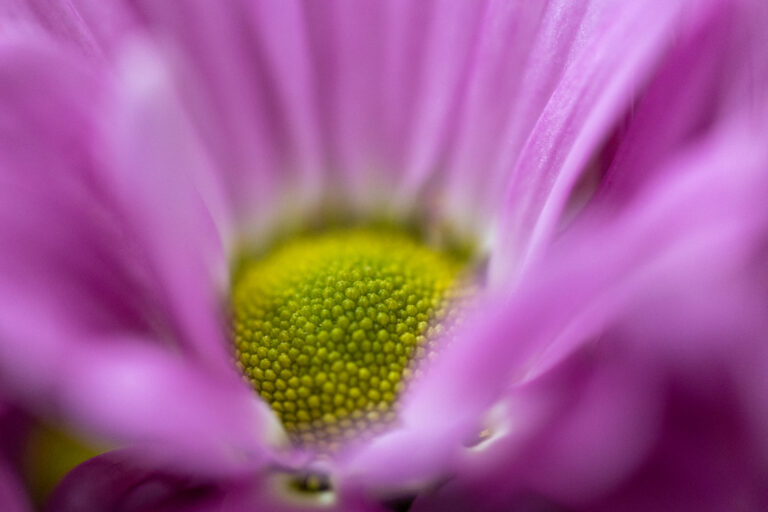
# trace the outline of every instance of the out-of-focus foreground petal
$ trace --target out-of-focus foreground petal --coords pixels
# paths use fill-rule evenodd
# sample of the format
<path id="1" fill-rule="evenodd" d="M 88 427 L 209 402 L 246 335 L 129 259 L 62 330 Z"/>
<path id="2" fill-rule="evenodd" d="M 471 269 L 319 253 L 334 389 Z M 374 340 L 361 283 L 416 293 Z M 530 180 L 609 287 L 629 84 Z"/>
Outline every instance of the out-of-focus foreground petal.
<path id="1" fill-rule="evenodd" d="M 337 510 L 347 512 L 386 512 L 384 508 L 359 496 L 340 493 L 304 493 L 293 487 L 295 483 L 291 476 L 276 474 L 252 474 L 246 478 L 221 480 L 203 479 L 185 474 L 149 468 L 136 461 L 147 459 L 128 450 L 105 454 L 85 462 L 70 473 L 57 488 L 46 507 L 51 512 L 142 512 L 148 510 L 160 512 L 203 512 L 215 510 L 219 512 L 236 512 L 254 510 L 266 510 L 277 512 L 300 512 L 318 510 Z"/>
<path id="2" fill-rule="evenodd" d="M 133 24 L 132 15 L 123 2 L 101 2 L 96 0 L 7 0 L 0 7 L 0 35 L 10 32 L 32 34 L 41 31 L 53 37 L 57 42 L 73 46 L 89 56 L 100 59 L 104 58 L 116 48 L 124 35 L 129 32 Z"/>
<path id="3" fill-rule="evenodd" d="M 143 68 L 145 82 L 121 82 L 125 88 L 114 92 L 107 77 L 98 75 L 77 55 L 51 48 L 44 40 L 15 36 L 0 47 L 4 65 L 0 73 L 0 154 L 3 170 L 0 206 L 0 281 L 1 378 L 14 397 L 26 399 L 36 410 L 53 412 L 95 434 L 125 442 L 154 443 L 182 453 L 198 453 L 201 470 L 257 462 L 263 452 L 263 441 L 273 417 L 236 375 L 226 350 L 225 326 L 217 301 L 220 283 L 212 273 L 225 267 L 217 228 L 203 196 L 197 193 L 200 175 L 193 166 L 203 164 L 190 149 L 182 124 L 171 107 L 155 96 L 153 77 Z M 107 94 L 120 115 L 118 122 L 105 115 L 114 113 L 105 106 Z M 118 142 L 104 137 L 101 124 L 108 124 Z"/>
<path id="4" fill-rule="evenodd" d="M 719 1 L 700 22 L 688 25 L 684 34 L 678 35 L 676 44 L 672 47 L 637 101 L 633 102 L 631 112 L 618 127 L 601 156 L 605 163 L 597 194 L 600 201 L 613 203 L 612 207 L 617 209 L 628 204 L 658 172 L 668 169 L 662 163 L 683 148 L 698 144 L 723 122 L 742 116 L 741 122 L 763 124 L 768 106 L 765 89 L 768 82 L 768 64 L 764 57 L 764 49 L 768 43 L 768 37 L 762 28 L 768 21 L 768 5 L 758 0 Z"/>
<path id="5" fill-rule="evenodd" d="M 0 461 L 0 506 L 4 511 L 13 512 L 25 512 L 31 509 L 24 492 L 23 486 L 16 475 L 14 475 L 10 469 L 6 467 L 4 461 Z"/>
<path id="6" fill-rule="evenodd" d="M 482 210 L 493 223 L 492 283 L 504 285 L 509 274 L 518 274 L 533 247 L 546 244 L 550 234 L 542 227 L 558 218 L 572 188 L 609 131 L 638 93 L 638 86 L 647 80 L 681 25 L 681 13 L 686 7 L 686 1 L 614 2 L 598 0 L 585 2 L 556 1 L 543 3 L 515 2 L 491 2 L 472 64 L 476 67 L 467 72 L 467 94 L 460 99 L 461 108 L 454 123 L 462 129 L 456 136 L 447 164 L 450 168 L 449 201 L 459 202 L 462 213 L 471 216 Z M 526 31 L 526 25 L 536 26 L 526 39 L 502 46 L 498 41 L 503 26 L 513 38 Z M 506 23 L 500 23 L 500 15 L 507 15 Z"/>
<path id="7" fill-rule="evenodd" d="M 148 510 L 163 511 L 192 511 L 206 505 L 214 506 L 221 498 L 221 493 L 215 486 L 205 484 L 194 477 L 176 475 L 159 470 L 147 471 L 136 465 L 127 452 L 111 452 L 94 458 L 80 465 L 65 478 L 48 501 L 45 509 L 54 512 L 105 512 L 109 511 L 136 512 Z"/>
<path id="8" fill-rule="evenodd" d="M 491 260 L 492 281 L 503 286 L 509 277 L 517 275 L 546 248 L 574 196 L 574 187 L 580 185 L 589 192 L 607 171 L 610 179 L 639 187 L 650 181 L 652 174 L 664 168 L 663 161 L 690 142 L 700 139 L 725 116 L 733 115 L 727 107 L 745 108 L 747 98 L 732 101 L 740 81 L 755 71 L 754 55 L 760 45 L 744 45 L 743 20 L 754 15 L 755 9 L 746 8 L 743 2 L 727 0 L 700 2 L 653 2 L 591 3 L 585 15 L 594 17 L 593 23 L 587 23 L 599 36 L 585 39 L 569 51 L 568 64 L 548 97 L 522 150 L 512 154 L 513 162 L 498 233 Z"/>
<path id="9" fill-rule="evenodd" d="M 681 361 L 714 360 L 733 342 L 732 352 L 746 354 L 755 347 L 752 334 L 760 332 L 759 298 L 752 286 L 754 259 L 765 240 L 766 218 L 756 214 L 767 190 L 765 149 L 741 129 L 727 129 L 704 145 L 668 164 L 677 167 L 674 177 L 657 185 L 619 219 L 597 215 L 584 221 L 554 247 L 549 256 L 528 273 L 512 295 L 487 305 L 486 313 L 469 319 L 464 333 L 471 342 L 452 345 L 405 400 L 402 415 L 406 427 L 378 439 L 350 461 L 349 471 L 363 479 L 392 483 L 423 482 L 432 474 L 477 469 L 478 479 L 493 480 L 503 490 L 511 487 L 506 476 L 516 477 L 509 468 L 487 473 L 472 464 L 472 450 L 457 448 L 485 426 L 478 418 L 506 393 L 551 372 L 576 351 L 623 351 L 628 342 L 605 340 L 600 336 L 618 324 L 623 329 L 650 326 L 647 333 L 633 335 L 627 358 L 605 363 L 605 374 L 597 373 L 596 384 L 590 389 L 591 377 L 585 379 L 586 406 L 597 406 L 594 412 L 582 415 L 582 432 L 615 447 L 596 458 L 582 452 L 577 471 L 556 471 L 568 458 L 548 457 L 549 483 L 543 490 L 578 500 L 561 489 L 578 476 L 589 482 L 588 468 L 599 483 L 600 464 L 629 471 L 631 461 L 617 459 L 637 457 L 652 430 L 650 426 L 659 403 L 654 372 L 669 368 L 657 359 Z M 488 448 L 500 461 L 515 461 L 515 448 L 524 452 L 526 432 L 537 431 L 536 420 L 545 402 L 512 401 L 498 429 L 508 449 Z M 521 483 L 534 481 L 535 465 L 526 477 L 526 464 L 520 465 Z M 571 430 L 561 425 L 551 431 L 566 438 Z M 612 396 L 611 382 L 623 383 L 622 392 Z M 633 435 L 609 435 L 627 427 Z M 681 304 L 668 310 L 676 314 L 661 315 L 667 305 Z M 560 388 L 570 399 L 570 386 Z M 637 350 L 646 357 L 632 358 Z M 412 463 L 417 452 L 419 464 Z M 758 410 L 767 404 L 757 402 Z"/>
<path id="10" fill-rule="evenodd" d="M 19 462 L 21 446 L 24 435 L 24 426 L 22 420 L 14 409 L 7 404 L 0 397 L 0 510 L 11 512 L 26 512 L 31 510 L 29 499 L 20 478 L 19 469 Z"/>

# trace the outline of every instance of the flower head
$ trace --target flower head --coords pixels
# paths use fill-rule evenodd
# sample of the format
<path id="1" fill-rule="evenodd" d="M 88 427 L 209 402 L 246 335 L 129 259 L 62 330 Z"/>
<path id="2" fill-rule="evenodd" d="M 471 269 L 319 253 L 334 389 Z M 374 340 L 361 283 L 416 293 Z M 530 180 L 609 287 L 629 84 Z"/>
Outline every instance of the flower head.
<path id="1" fill-rule="evenodd" d="M 574 509 L 685 508 L 707 487 L 713 511 L 737 499 L 749 510 L 764 506 L 765 446 L 756 434 L 768 418 L 768 403 L 761 390 L 764 292 L 754 276 L 762 276 L 767 219 L 762 214 L 768 155 L 753 132 L 764 126 L 768 70 L 760 60 L 766 8 L 750 0 L 591 2 L 185 2 L 183 6 L 139 0 L 104 7 L 80 0 L 63 10 L 25 1 L 13 18 L 3 12 L 0 48 L 0 169 L 0 373 L 5 391 L 32 411 L 124 448 L 87 461 L 66 478 L 49 503 L 53 510 L 181 507 L 284 508 L 323 506 L 354 510 L 475 508 L 501 510 L 552 504 Z M 733 466 L 738 478 L 695 470 L 701 464 Z"/>

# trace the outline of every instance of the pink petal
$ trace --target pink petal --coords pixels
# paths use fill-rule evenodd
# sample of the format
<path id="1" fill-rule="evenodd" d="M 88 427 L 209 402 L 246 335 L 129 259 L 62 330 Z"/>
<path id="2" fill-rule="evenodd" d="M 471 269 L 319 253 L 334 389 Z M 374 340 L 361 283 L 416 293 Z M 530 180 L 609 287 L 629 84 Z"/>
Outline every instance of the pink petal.
<path id="1" fill-rule="evenodd" d="M 99 46 L 90 28 L 84 21 L 70 1 L 42 0 L 6 0 L 0 7 L 0 29 L 10 31 L 26 30 L 30 32 L 40 28 L 60 41 L 71 44 L 90 55 L 97 55 L 100 50 Z"/>
<path id="2" fill-rule="evenodd" d="M 151 53 L 135 48 L 123 56 L 121 74 L 111 108 L 103 122 L 106 148 L 101 156 L 109 163 L 100 177 L 109 188 L 124 227 L 136 242 L 140 254 L 133 256 L 146 259 L 149 278 L 161 292 L 160 301 L 174 319 L 179 342 L 205 362 L 226 371 L 231 369 L 231 357 L 227 348 L 226 331 L 221 312 L 220 297 L 226 288 L 227 264 L 223 248 L 231 236 L 230 214 L 217 178 L 208 164 L 207 156 L 191 129 L 166 80 L 161 64 L 153 60 Z"/>
<path id="3" fill-rule="evenodd" d="M 26 512 L 32 510 L 24 491 L 23 486 L 18 477 L 7 467 L 4 461 L 0 461 L 0 507 L 3 511 L 12 512 Z"/>
<path id="4" fill-rule="evenodd" d="M 60 370 L 55 399 L 68 413 L 72 424 L 96 435 L 146 449 L 145 458 L 163 467 L 170 467 L 197 474 L 241 473 L 263 465 L 273 455 L 271 446 L 280 440 L 281 430 L 271 410 L 236 375 L 218 375 L 141 340 L 116 339 L 108 346 L 90 347 L 70 346 L 67 356 L 67 368 Z"/>
<path id="5" fill-rule="evenodd" d="M 198 1 L 185 2 L 184 7 L 163 3 L 137 0 L 134 4 L 141 20 L 155 30 L 161 41 L 170 41 L 167 53 L 176 56 L 177 82 L 191 116 L 205 143 L 224 182 L 230 203 L 234 205 L 241 219 L 250 215 L 269 215 L 270 210 L 276 207 L 273 198 L 278 177 L 285 172 L 284 149 L 282 145 L 281 112 L 267 95 L 276 90 L 268 81 L 272 77 L 263 69 L 264 61 L 252 43 L 251 20 L 239 1 L 225 3 Z M 286 30 L 285 35 L 301 33 L 297 30 Z"/>
<path id="6" fill-rule="evenodd" d="M 689 305 L 700 314 L 704 306 L 691 299 L 722 288 L 722 283 L 741 273 L 759 241 L 754 235 L 765 228 L 765 219 L 754 215 L 764 198 L 766 156 L 760 145 L 750 143 L 740 131 L 727 130 L 720 137 L 677 163 L 679 174 L 651 192 L 628 213 L 616 221 L 609 216 L 585 221 L 557 246 L 551 256 L 531 270 L 508 298 L 496 297 L 469 318 L 457 344 L 448 349 L 405 399 L 401 416 L 405 427 L 376 440 L 346 463 L 345 469 L 352 477 L 380 479 L 383 483 L 423 481 L 457 460 L 457 447 L 480 426 L 481 417 L 513 382 L 530 379 L 550 369 L 599 332 L 605 324 L 618 316 L 631 298 L 638 309 L 639 297 L 652 295 L 662 282 L 663 289 L 681 292 L 669 303 Z M 723 315 L 745 305 L 739 292 L 718 299 L 720 306 L 730 305 Z M 416 445 L 421 445 L 419 465 L 414 469 L 409 455 Z M 659 317 L 659 326 L 672 325 L 671 319 Z M 724 317 L 707 313 L 714 321 Z M 675 345 L 675 351 L 690 345 Z M 680 321 L 680 328 L 691 323 Z M 743 311 L 751 319 L 751 310 Z"/>
<path id="7" fill-rule="evenodd" d="M 681 148 L 699 143 L 723 122 L 759 113 L 756 105 L 765 103 L 766 66 L 760 62 L 763 46 L 758 40 L 766 33 L 760 28 L 768 21 L 768 9 L 753 2 L 721 2 L 697 23 L 689 23 L 678 36 L 678 41 L 666 57 L 639 99 L 633 106 L 629 120 L 618 136 L 618 147 L 597 193 L 601 201 L 613 201 L 617 206 L 625 205 L 665 167 L 658 165 Z"/>
<path id="8" fill-rule="evenodd" d="M 6 0 L 0 7 L 0 32 L 50 35 L 57 41 L 76 48 L 88 56 L 100 60 L 108 56 L 131 29 L 133 22 L 132 16 L 122 2 L 100 2 L 96 0 Z"/>
<path id="9" fill-rule="evenodd" d="M 159 467 L 147 466 L 137 462 L 135 450 L 124 450 L 105 454 L 86 462 L 73 470 L 56 489 L 46 509 L 55 512 L 110 512 L 117 509 L 125 512 L 150 510 L 168 512 L 200 512 L 214 510 L 221 512 L 260 510 L 279 512 L 297 512 L 330 509 L 346 512 L 382 512 L 386 510 L 359 497 L 345 493 L 340 496 L 322 495 L 304 495 L 290 488 L 290 479 L 267 474 L 254 474 L 242 479 L 215 480 L 169 471 Z"/>
<path id="10" fill-rule="evenodd" d="M 51 411 L 99 437 L 160 446 L 163 450 L 203 464 L 209 472 L 262 463 L 272 415 L 239 379 L 230 358 L 219 300 L 221 288 L 215 272 L 224 270 L 222 241 L 213 217 L 225 229 L 224 205 L 217 200 L 201 153 L 158 78 L 144 61 L 127 61 L 126 72 L 143 72 L 118 90 L 109 109 L 105 109 L 113 89 L 78 57 L 48 47 L 45 42 L 20 41 L 0 47 L 4 67 L 0 71 L 0 157 L 4 169 L 0 221 L 0 328 L 4 342 L 0 346 L 1 375 L 8 390 L 37 410 Z M 102 122 L 109 127 L 110 139 L 101 135 Z"/>
<path id="11" fill-rule="evenodd" d="M 535 50 L 542 52 L 541 60 L 548 61 L 551 55 L 565 60 L 565 67 L 555 82 L 548 76 L 543 77 L 555 85 L 540 112 L 532 112 L 537 118 L 520 153 L 511 152 L 508 159 L 499 163 L 511 167 L 498 236 L 491 262 L 493 280 L 516 275 L 529 263 L 548 241 L 577 179 L 638 93 L 638 88 L 648 77 L 653 68 L 664 56 L 684 13 L 694 16 L 690 11 L 684 11 L 686 2 L 660 0 L 656 2 L 630 3 L 626 2 L 609 6 L 597 2 L 590 5 L 581 24 L 582 30 L 575 46 L 561 46 L 557 36 Z M 696 23 L 695 19 L 706 16 L 717 2 L 698 3 L 694 20 L 682 19 L 687 23 Z M 557 16 L 560 10 L 553 9 L 551 16 Z M 542 104 L 540 98 L 532 104 Z"/>

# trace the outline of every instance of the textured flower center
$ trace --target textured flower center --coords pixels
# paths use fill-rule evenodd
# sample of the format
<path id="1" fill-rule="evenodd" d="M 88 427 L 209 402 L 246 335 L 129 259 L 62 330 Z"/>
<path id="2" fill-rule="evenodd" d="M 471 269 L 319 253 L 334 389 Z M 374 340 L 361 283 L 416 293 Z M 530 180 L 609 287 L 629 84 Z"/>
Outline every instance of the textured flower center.
<path id="1" fill-rule="evenodd" d="M 274 409 L 294 442 L 332 451 L 342 442 L 366 432 L 381 430 L 394 419 L 396 400 L 410 377 L 417 371 L 417 363 L 431 354 L 437 334 L 450 327 L 449 319 L 463 290 L 458 278 L 463 263 L 456 257 L 431 249 L 404 233 L 369 228 L 336 230 L 295 238 L 277 247 L 264 258 L 246 261 L 234 284 L 234 320 L 236 348 L 239 365 L 256 390 Z"/>

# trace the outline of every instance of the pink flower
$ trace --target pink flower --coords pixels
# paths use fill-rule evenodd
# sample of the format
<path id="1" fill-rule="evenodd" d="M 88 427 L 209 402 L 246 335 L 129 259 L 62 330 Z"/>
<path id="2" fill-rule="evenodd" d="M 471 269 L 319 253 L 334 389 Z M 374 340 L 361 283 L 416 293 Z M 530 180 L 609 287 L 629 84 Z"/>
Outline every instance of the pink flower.
<path id="1" fill-rule="evenodd" d="M 136 0 L 108 6 L 77 0 L 70 2 L 19 2 L 0 9 L 0 375 L 3 391 L 33 411 L 123 448 L 88 461 L 66 477 L 49 504 L 50 510 L 289 510 L 323 506 L 347 510 L 628 510 L 762 510 L 766 506 L 768 397 L 765 393 L 765 259 L 768 152 L 763 140 L 768 73 L 763 57 L 768 10 L 757 0 L 397 2 L 188 1 L 180 4 Z M 229 330 L 233 262 L 245 243 L 264 246 L 284 228 L 353 223 L 381 215 L 398 225 L 419 224 L 426 245 L 447 240 L 472 241 L 477 291 L 452 339 L 400 398 L 395 428 L 329 458 L 289 443 L 273 409 L 248 386 L 235 364 Z M 329 480 L 312 494 L 294 488 L 307 475 Z"/>

